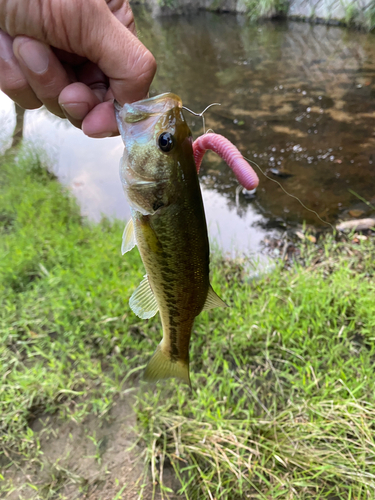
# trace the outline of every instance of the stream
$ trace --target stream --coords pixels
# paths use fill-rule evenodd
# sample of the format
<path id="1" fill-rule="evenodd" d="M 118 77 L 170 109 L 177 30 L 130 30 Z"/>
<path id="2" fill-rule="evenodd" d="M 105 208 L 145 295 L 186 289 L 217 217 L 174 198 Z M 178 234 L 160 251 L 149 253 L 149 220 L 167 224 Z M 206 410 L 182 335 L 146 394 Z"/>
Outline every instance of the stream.
<path id="1" fill-rule="evenodd" d="M 244 15 L 220 14 L 203 12 L 182 16 L 167 16 L 155 19 L 143 8 L 134 8 L 140 40 L 154 53 L 159 68 L 149 95 L 171 91 L 181 96 L 185 106 L 199 113 L 212 102 L 222 103 L 206 112 L 206 127 L 229 138 L 250 161 L 256 162 L 269 179 L 256 169 L 261 182 L 255 196 L 243 192 L 229 168 L 213 152 L 206 155 L 200 173 L 201 184 L 211 240 L 225 252 L 260 256 L 264 236 L 304 223 L 320 228 L 325 226 L 312 212 L 306 210 L 293 198 L 286 195 L 275 181 L 330 223 L 343 219 L 370 216 L 372 210 L 363 200 L 375 204 L 375 36 L 342 28 L 293 22 L 266 22 L 253 26 Z M 91 139 L 65 121 L 55 118 L 44 109 L 25 112 L 24 139 L 44 148 L 60 181 L 71 189 L 80 204 L 83 215 L 95 222 L 103 216 L 128 219 L 129 213 L 119 178 L 118 167 L 123 148 L 121 138 Z M 0 92 L 0 148 L 8 147 L 15 122 L 14 104 Z M 195 137 L 203 133 L 202 120 L 185 112 L 185 116 Z"/>

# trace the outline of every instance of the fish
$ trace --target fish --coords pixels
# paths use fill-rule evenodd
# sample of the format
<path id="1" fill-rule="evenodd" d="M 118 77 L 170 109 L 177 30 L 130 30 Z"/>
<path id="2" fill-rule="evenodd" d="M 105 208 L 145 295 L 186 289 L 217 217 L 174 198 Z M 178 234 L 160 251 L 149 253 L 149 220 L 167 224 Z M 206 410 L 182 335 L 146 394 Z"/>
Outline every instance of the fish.
<path id="1" fill-rule="evenodd" d="M 189 367 L 189 347 L 194 320 L 202 311 L 228 305 L 214 292 L 209 279 L 209 268 L 210 254 L 206 220 L 193 150 L 192 135 L 183 115 L 181 99 L 175 94 L 167 93 L 122 106 L 115 102 L 116 118 L 125 147 L 120 164 L 120 175 L 124 192 L 131 209 L 131 217 L 124 230 L 122 245 L 123 255 L 137 245 L 147 274 L 129 300 L 130 307 L 137 316 L 144 319 L 151 318 L 159 311 L 162 325 L 163 336 L 144 372 L 144 380 L 151 382 L 174 377 L 191 386 Z"/>

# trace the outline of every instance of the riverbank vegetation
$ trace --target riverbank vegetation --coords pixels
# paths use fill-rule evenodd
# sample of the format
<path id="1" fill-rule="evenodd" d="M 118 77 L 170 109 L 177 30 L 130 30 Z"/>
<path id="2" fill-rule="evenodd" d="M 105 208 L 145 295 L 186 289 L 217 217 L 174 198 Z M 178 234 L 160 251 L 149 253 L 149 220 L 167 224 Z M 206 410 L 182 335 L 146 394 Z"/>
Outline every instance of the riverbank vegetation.
<path id="1" fill-rule="evenodd" d="M 229 1 L 214 0 L 202 2 L 198 0 L 193 2 L 185 0 L 133 0 L 132 4 L 140 4 L 149 6 L 155 15 L 174 14 L 202 10 L 225 12 L 235 12 L 247 15 L 251 21 L 256 21 L 274 18 L 291 18 L 292 20 L 323 24 L 347 26 L 355 28 L 360 28 L 369 32 L 375 28 L 375 7 L 372 2 L 362 4 L 355 0 L 340 4 L 335 0 L 327 0 L 318 4 L 312 0 L 305 2 L 300 1 L 272 0 L 233 0 Z"/>
<path id="2" fill-rule="evenodd" d="M 4 498 L 78 498 L 117 499 L 151 497 L 153 488 L 159 497 L 202 499 L 373 499 L 375 490 L 375 378 L 374 367 L 375 345 L 375 238 L 349 238 L 321 237 L 315 245 L 307 238 L 301 242 L 299 259 L 293 266 L 278 265 L 270 274 L 252 280 L 249 267 L 213 254 L 211 267 L 213 287 L 231 307 L 202 314 L 196 320 L 191 345 L 192 391 L 173 380 L 150 387 L 140 382 L 140 370 L 150 357 L 161 337 L 159 316 L 147 321 L 137 319 L 128 306 L 128 298 L 145 273 L 136 249 L 122 257 L 120 251 L 123 223 L 103 221 L 95 226 L 81 218 L 75 202 L 45 167 L 39 155 L 25 148 L 0 159 L 0 492 Z M 128 492 L 129 475 L 108 459 L 109 444 L 119 440 L 112 422 L 123 419 L 122 403 L 131 399 L 135 413 L 125 421 L 132 422 L 132 440 L 120 452 L 139 459 L 143 472 Z M 98 471 L 79 469 L 89 454 Z M 82 427 L 86 445 L 75 439 L 74 429 Z M 59 442 L 67 423 L 72 426 Z M 73 443 L 67 458 L 66 442 Z"/>

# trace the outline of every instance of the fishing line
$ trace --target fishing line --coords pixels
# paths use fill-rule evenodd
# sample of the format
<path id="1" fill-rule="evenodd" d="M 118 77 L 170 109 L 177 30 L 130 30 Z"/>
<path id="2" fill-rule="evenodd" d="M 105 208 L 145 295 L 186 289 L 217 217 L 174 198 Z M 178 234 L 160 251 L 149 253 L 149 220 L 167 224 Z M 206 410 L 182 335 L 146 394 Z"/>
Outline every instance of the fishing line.
<path id="1" fill-rule="evenodd" d="M 255 165 L 263 175 L 264 177 L 278 185 L 286 195 L 297 200 L 304 209 L 312 213 L 324 224 L 329 225 L 334 232 L 335 230 L 333 225 L 327 221 L 323 220 L 319 214 L 314 210 L 309 208 L 296 196 L 290 193 L 283 187 L 281 183 L 274 179 L 268 176 L 254 160 L 249 159 L 243 155 L 242 155 L 244 159 L 250 163 Z M 220 106 L 220 103 L 212 103 L 205 108 L 201 113 L 197 113 L 193 111 L 185 106 L 181 107 L 194 115 L 202 118 L 203 128 L 203 134 L 209 133 L 213 129 L 208 129 L 206 133 L 205 128 L 205 122 L 204 113 L 211 107 L 216 105 Z"/>
<path id="2" fill-rule="evenodd" d="M 359 199 L 372 209 L 375 209 L 375 206 L 373 205 L 364 198 L 357 193 L 351 189 L 348 189 L 348 191 Z"/>
<path id="3" fill-rule="evenodd" d="M 196 116 L 198 116 L 202 118 L 203 127 L 203 131 L 204 135 L 206 133 L 205 128 L 205 122 L 204 113 L 211 107 L 216 105 L 221 106 L 221 104 L 219 103 L 213 103 L 209 105 L 200 113 L 197 113 L 191 110 L 185 106 L 182 106 L 182 109 L 184 109 Z"/>
<path id="4" fill-rule="evenodd" d="M 283 187 L 281 183 L 274 179 L 268 176 L 255 161 L 251 160 L 244 156 L 242 157 L 247 160 L 250 164 L 254 164 L 259 170 L 263 175 L 265 177 L 269 180 L 277 184 L 282 190 L 288 196 L 297 200 L 303 208 L 312 213 L 316 215 L 319 220 L 323 223 L 330 226 L 334 232 L 335 230 L 334 226 L 327 221 L 323 220 L 317 212 L 309 208 L 296 196 L 290 193 Z"/>

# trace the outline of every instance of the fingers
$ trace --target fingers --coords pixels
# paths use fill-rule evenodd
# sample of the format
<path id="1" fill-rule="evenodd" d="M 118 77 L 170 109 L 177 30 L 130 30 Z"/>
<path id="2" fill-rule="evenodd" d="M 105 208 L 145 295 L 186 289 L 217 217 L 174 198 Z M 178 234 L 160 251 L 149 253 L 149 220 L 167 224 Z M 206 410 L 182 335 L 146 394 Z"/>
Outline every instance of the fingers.
<path id="1" fill-rule="evenodd" d="M 121 104 L 142 99 L 146 97 L 156 70 L 155 59 L 136 37 L 133 14 L 126 0 L 70 0 L 52 2 L 42 1 L 35 5 L 44 5 L 43 16 L 38 8 L 25 11 L 16 6 L 22 4 L 22 0 L 13 3 L 12 11 L 18 23 L 8 23 L 10 34 L 25 33 L 36 38 L 17 36 L 13 39 L 0 30 L 0 85 L 3 91 L 23 108 L 30 109 L 40 107 L 42 103 L 55 115 L 68 117 L 73 124 L 82 127 L 86 134 L 94 136 L 113 135 L 117 129 L 111 98 L 115 97 Z M 87 59 L 94 64 L 83 64 Z"/>
<path id="2" fill-rule="evenodd" d="M 0 84 L 2 91 L 24 109 L 32 109 L 39 108 L 43 103 L 53 113 L 59 116 L 68 118 L 73 125 L 80 128 L 84 118 L 95 106 L 103 102 L 108 90 L 108 80 L 102 72 L 92 63 L 83 64 L 77 72 L 78 76 L 85 83 L 69 83 L 75 80 L 76 76 L 69 65 L 63 66 L 49 47 L 42 43 L 27 37 L 16 37 L 14 41 L 11 37 L 0 30 Z M 94 134 L 110 136 L 115 133 L 113 120 L 108 117 L 108 110 L 101 122 L 100 113 L 94 114 L 94 126 L 87 129 Z M 108 130 L 103 129 L 103 124 L 110 123 Z M 100 126 L 95 128 L 95 123 Z"/>
<path id="3" fill-rule="evenodd" d="M 13 52 L 13 39 L 8 35 L 0 30 L 0 89 L 20 106 L 25 109 L 32 109 L 39 108 L 43 103 L 39 100 L 29 84 Z"/>
<path id="4" fill-rule="evenodd" d="M 109 79 L 110 87 L 116 99 L 122 104 L 142 99 L 146 97 L 156 70 L 156 63 L 154 57 L 138 39 L 104 6 L 105 10 L 92 17 L 91 29 L 85 32 L 89 35 L 82 40 L 82 50 L 89 59 L 95 62 Z"/>
<path id="5" fill-rule="evenodd" d="M 103 138 L 118 135 L 118 130 L 114 112 L 113 99 L 103 102 L 94 91 L 81 82 L 77 82 L 70 85 L 63 90 L 59 98 L 59 103 L 65 114 L 72 124 L 81 128 L 86 135 L 96 138 Z M 107 93 L 105 97 L 107 99 L 111 96 Z"/>
<path id="6" fill-rule="evenodd" d="M 108 92 L 108 79 L 98 67 L 90 62 L 80 66 L 76 71 L 76 75 L 79 81 L 70 85 L 63 90 L 59 97 L 59 103 L 66 116 L 75 126 L 80 127 L 85 116 L 96 106 L 106 100 L 113 100 L 111 95 Z M 92 136 L 99 134 L 100 137 L 113 135 L 113 122 L 108 130 L 105 129 L 106 119 L 106 115 L 101 122 L 100 117 L 101 113 L 99 111 L 98 118 L 94 121 L 99 125 L 99 129 L 96 127 L 88 129 L 89 133 L 85 130 L 86 134 Z"/>
<path id="7" fill-rule="evenodd" d="M 46 107 L 49 111 L 58 116 L 64 117 L 64 114 L 58 102 L 58 97 L 60 93 L 66 86 L 71 83 L 66 71 L 56 56 L 48 45 L 28 37 L 22 36 L 16 36 L 13 42 L 13 50 L 19 65 L 29 85 L 37 97 Z"/>
<path id="8" fill-rule="evenodd" d="M 98 67 L 97 65 L 89 61 L 77 68 L 76 72 L 78 80 L 80 81 L 92 89 L 95 94 L 100 99 L 98 100 L 103 101 L 105 97 L 108 90 L 109 84 L 108 78 L 106 76 Z"/>
<path id="9" fill-rule="evenodd" d="M 98 138 L 110 137 L 113 136 L 118 135 L 118 129 L 114 111 L 114 106 L 112 101 L 107 101 L 95 106 L 89 114 L 85 118 L 82 123 L 82 129 L 85 134 L 91 137 Z"/>
<path id="10" fill-rule="evenodd" d="M 107 4 L 110 10 L 123 25 L 129 30 L 130 30 L 133 35 L 137 35 L 136 34 L 135 22 L 133 14 L 128 1 L 124 0 L 107 0 Z"/>
<path id="11" fill-rule="evenodd" d="M 80 128 L 83 120 L 90 111 L 103 101 L 88 86 L 81 82 L 77 82 L 69 85 L 63 89 L 59 96 L 58 102 L 65 115 L 73 125 Z"/>

